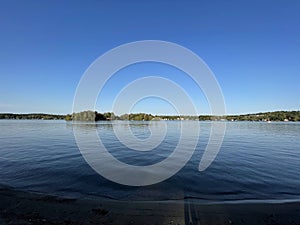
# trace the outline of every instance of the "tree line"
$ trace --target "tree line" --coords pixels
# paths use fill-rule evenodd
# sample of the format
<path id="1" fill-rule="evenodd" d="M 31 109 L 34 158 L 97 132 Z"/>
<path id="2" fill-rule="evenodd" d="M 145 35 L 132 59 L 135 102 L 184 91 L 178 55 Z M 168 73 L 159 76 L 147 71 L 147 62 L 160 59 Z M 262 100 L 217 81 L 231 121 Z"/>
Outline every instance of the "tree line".
<path id="1" fill-rule="evenodd" d="M 264 122 L 271 121 L 292 121 L 297 122 L 295 121 L 300 121 L 300 111 L 277 111 L 273 112 L 264 112 L 251 114 L 237 115 L 216 116 L 208 116 L 210 115 L 203 116 L 199 116 L 199 120 L 217 120 L 238 121 L 266 121 Z"/>
<path id="2" fill-rule="evenodd" d="M 199 116 L 180 116 L 160 115 L 155 115 L 144 113 L 135 113 L 125 114 L 118 116 L 113 113 L 114 112 L 99 113 L 96 111 L 82 111 L 82 112 L 70 114 L 66 116 L 66 120 L 83 121 L 91 121 L 112 120 L 126 120 L 141 121 L 162 120 L 199 120 Z"/>
<path id="3" fill-rule="evenodd" d="M 235 115 L 216 116 L 208 115 L 193 116 L 179 115 L 155 115 L 144 113 L 134 113 L 119 115 L 121 116 L 116 115 L 112 112 L 98 113 L 100 112 L 88 110 L 89 111 L 85 111 L 64 115 L 45 114 L 41 113 L 22 114 L 4 113 L 0 113 L 0 119 L 36 119 L 51 120 L 84 121 L 124 120 L 148 121 L 155 120 L 189 120 L 212 121 L 217 121 L 221 120 L 232 121 L 300 121 L 300 111 L 281 111 L 258 113 L 253 114 Z"/>
<path id="4" fill-rule="evenodd" d="M 67 117 L 64 115 L 59 115 L 47 114 L 39 113 L 21 114 L 5 113 L 1 113 L 0 115 L 0 119 L 24 119 L 22 120 L 26 119 L 35 120 L 35 119 L 40 120 L 63 120 Z"/>

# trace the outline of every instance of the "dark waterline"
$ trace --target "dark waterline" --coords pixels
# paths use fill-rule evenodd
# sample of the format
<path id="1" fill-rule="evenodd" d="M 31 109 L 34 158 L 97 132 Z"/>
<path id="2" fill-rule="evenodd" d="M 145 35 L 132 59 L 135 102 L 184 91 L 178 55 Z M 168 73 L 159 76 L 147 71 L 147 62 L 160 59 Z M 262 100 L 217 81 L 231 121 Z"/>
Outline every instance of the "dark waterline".
<path id="1" fill-rule="evenodd" d="M 84 160 L 76 144 L 73 133 L 73 125 L 64 121 L 31 121 L 1 120 L 0 125 L 0 184 L 14 187 L 23 190 L 35 191 L 62 196 L 77 197 L 98 196 L 122 200 L 179 200 L 183 199 L 200 200 L 204 202 L 241 201 L 283 201 L 300 199 L 300 123 L 269 123 L 247 122 L 229 122 L 222 147 L 216 159 L 208 169 L 203 172 L 198 172 L 198 166 L 209 137 L 211 122 L 185 121 L 193 127 L 193 123 L 200 123 L 201 133 L 195 153 L 185 167 L 174 176 L 161 183 L 144 187 L 132 187 L 116 184 L 98 175 Z M 97 122 L 97 128 L 100 138 L 113 156 L 121 161 L 135 165 L 149 165 L 160 161 L 171 154 L 178 142 L 180 123 L 171 120 L 168 124 L 168 130 L 165 140 L 154 150 L 147 152 L 139 152 L 129 149 L 118 141 L 114 134 L 111 122 Z M 152 122 L 144 122 L 130 122 L 130 127 L 133 133 L 139 138 L 146 138 L 150 135 L 148 127 Z M 85 123 L 82 127 L 83 132 L 89 132 L 89 125 Z"/>

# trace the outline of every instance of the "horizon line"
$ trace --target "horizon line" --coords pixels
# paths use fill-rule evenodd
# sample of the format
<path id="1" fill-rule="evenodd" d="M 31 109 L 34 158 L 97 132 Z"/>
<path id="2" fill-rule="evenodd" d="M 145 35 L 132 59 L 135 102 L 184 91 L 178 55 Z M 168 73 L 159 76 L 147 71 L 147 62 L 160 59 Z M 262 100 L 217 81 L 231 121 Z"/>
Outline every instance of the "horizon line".
<path id="1" fill-rule="evenodd" d="M 119 116 L 127 114 L 147 114 L 155 116 L 234 116 L 245 115 L 258 114 L 265 113 L 284 112 L 299 112 L 300 110 L 300 109 L 296 110 L 283 110 L 265 111 L 256 112 L 237 114 L 229 114 L 219 115 L 205 114 L 191 115 L 187 115 L 169 114 L 155 114 L 143 112 L 134 112 L 126 113 L 118 115 L 114 114 L 117 116 Z M 22 113 L 4 112 L 0 112 L 0 114 L 16 114 L 25 115 L 36 114 L 53 115 L 62 116 L 71 115 L 75 112 L 64 114 L 51 113 L 39 112 Z M 108 113 L 115 113 L 111 111 L 101 112 L 99 112 L 95 110 L 83 110 L 85 111 L 76 112 L 74 113 L 78 113 L 86 111 L 93 111 L 101 114 Z"/>

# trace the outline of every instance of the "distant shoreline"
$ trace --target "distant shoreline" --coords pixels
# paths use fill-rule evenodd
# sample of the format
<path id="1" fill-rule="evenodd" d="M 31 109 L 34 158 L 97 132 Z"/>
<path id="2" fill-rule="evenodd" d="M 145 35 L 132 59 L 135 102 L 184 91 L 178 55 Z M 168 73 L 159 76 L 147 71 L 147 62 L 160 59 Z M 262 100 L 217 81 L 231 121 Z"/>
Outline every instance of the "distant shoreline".
<path id="1" fill-rule="evenodd" d="M 144 113 L 136 113 L 126 114 L 118 116 L 111 112 L 99 113 L 95 111 L 84 111 L 82 112 L 64 115 L 55 114 L 37 113 L 20 114 L 12 113 L 0 113 L 0 119 L 30 120 L 50 120 L 85 121 L 118 120 L 135 120 L 140 121 L 163 120 L 182 120 L 217 121 L 251 121 L 272 122 L 278 121 L 289 122 L 287 121 L 295 122 L 300 121 L 300 111 L 284 111 L 264 112 L 248 114 L 236 115 L 226 115 L 222 116 L 206 115 L 193 116 L 185 115 L 155 115 Z"/>

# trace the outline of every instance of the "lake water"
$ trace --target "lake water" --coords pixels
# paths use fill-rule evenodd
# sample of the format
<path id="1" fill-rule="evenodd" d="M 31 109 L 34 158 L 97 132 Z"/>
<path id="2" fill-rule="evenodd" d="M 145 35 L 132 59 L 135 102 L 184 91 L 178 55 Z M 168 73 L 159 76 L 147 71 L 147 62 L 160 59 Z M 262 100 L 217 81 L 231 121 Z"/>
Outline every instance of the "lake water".
<path id="1" fill-rule="evenodd" d="M 94 171 L 86 162 L 77 147 L 73 132 L 74 124 L 63 121 L 1 120 L 0 125 L 0 185 L 7 185 L 22 190 L 34 191 L 61 196 L 76 197 L 83 197 L 98 196 L 121 200 L 167 200 L 196 199 L 203 202 L 252 200 L 271 201 L 300 200 L 300 123 L 291 123 L 228 122 L 224 139 L 221 149 L 215 160 L 208 169 L 202 172 L 198 171 L 199 162 L 201 158 L 208 141 L 211 126 L 211 122 L 183 121 L 190 124 L 191 129 L 200 122 L 200 136 L 195 152 L 190 160 L 177 174 L 161 183 L 143 187 L 133 187 L 117 184 L 104 178 Z M 124 122 L 98 122 L 96 128 L 102 141 L 111 154 L 117 159 L 126 163 L 139 166 L 157 163 L 170 155 L 178 143 L 180 122 L 176 121 L 166 122 L 168 128 L 166 136 L 162 143 L 152 151 L 141 152 L 130 149 L 118 141 L 114 133 L 113 126 L 122 126 Z M 147 138 L 150 133 L 148 126 L 155 122 L 129 122 L 130 129 L 137 138 Z M 91 128 L 89 124 L 81 124 L 83 133 L 88 133 Z"/>

